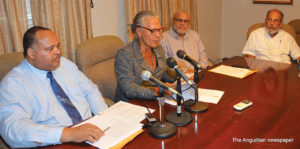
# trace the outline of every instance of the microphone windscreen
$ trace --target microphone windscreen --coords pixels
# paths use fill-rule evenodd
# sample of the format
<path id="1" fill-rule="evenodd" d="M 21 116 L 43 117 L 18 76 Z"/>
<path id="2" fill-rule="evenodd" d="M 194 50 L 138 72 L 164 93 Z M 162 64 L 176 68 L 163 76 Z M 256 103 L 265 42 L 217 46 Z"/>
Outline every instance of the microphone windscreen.
<path id="1" fill-rule="evenodd" d="M 185 57 L 186 53 L 184 50 L 178 50 L 177 53 L 176 53 L 179 58 L 183 59 Z"/>
<path id="2" fill-rule="evenodd" d="M 175 59 L 171 57 L 169 57 L 166 61 L 167 65 L 171 68 L 175 68 L 173 67 L 177 66 L 177 63 Z"/>
<path id="3" fill-rule="evenodd" d="M 142 72 L 141 76 L 143 80 L 149 80 L 151 76 L 151 73 L 148 71 L 146 70 Z"/>

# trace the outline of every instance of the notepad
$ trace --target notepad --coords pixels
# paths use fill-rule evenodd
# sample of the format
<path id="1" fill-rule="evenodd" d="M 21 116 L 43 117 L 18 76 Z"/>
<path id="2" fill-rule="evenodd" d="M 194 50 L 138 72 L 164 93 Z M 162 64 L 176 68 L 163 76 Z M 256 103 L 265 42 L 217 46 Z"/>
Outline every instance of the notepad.
<path id="1" fill-rule="evenodd" d="M 220 66 L 213 68 L 209 70 L 208 71 L 221 74 L 229 76 L 238 78 L 242 79 L 256 72 L 256 71 L 248 69 L 242 68 L 233 67 L 224 65 L 220 65 Z"/>

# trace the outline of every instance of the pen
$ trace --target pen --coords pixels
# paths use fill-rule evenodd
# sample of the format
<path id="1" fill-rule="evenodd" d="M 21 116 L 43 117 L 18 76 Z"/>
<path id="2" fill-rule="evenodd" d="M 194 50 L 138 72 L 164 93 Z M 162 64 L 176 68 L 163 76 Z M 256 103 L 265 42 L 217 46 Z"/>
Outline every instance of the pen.
<path id="1" fill-rule="evenodd" d="M 111 128 L 109 127 L 108 127 L 104 129 L 103 132 L 105 132 Z"/>

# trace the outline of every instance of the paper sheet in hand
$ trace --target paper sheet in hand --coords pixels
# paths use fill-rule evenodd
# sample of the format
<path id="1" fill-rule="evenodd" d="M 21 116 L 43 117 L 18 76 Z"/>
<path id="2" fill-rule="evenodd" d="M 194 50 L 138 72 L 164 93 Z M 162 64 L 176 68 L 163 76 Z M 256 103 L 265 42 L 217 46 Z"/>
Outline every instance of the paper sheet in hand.
<path id="1" fill-rule="evenodd" d="M 143 107 L 124 102 L 120 101 L 97 115 L 75 126 L 73 127 L 75 127 L 88 123 L 94 124 L 103 130 L 109 127 L 109 128 L 105 133 L 105 135 L 100 138 L 101 139 L 93 143 L 87 142 L 88 143 L 96 147 L 103 149 L 109 148 L 114 146 L 121 142 L 133 134 L 142 129 L 143 124 L 139 123 L 144 119 L 145 119 L 145 113 L 149 113 L 148 112 L 145 107 Z M 152 112 L 155 110 L 151 109 L 149 110 Z"/>
<path id="2" fill-rule="evenodd" d="M 251 69 L 239 68 L 224 65 L 220 65 L 220 66 L 213 68 L 209 70 L 208 71 L 221 74 L 234 77 L 241 78 L 241 79 L 246 77 L 256 72 L 257 71 L 249 70 Z"/>

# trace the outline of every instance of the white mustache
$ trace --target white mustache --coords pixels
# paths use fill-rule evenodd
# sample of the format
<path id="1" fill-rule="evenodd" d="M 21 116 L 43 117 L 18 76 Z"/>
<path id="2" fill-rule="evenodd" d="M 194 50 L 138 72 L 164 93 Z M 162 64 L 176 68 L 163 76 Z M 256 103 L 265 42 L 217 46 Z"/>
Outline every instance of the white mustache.
<path id="1" fill-rule="evenodd" d="M 269 29 L 273 29 L 274 30 L 275 29 L 274 25 L 270 25 L 266 27 Z"/>

